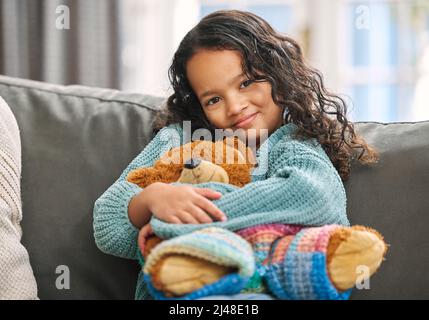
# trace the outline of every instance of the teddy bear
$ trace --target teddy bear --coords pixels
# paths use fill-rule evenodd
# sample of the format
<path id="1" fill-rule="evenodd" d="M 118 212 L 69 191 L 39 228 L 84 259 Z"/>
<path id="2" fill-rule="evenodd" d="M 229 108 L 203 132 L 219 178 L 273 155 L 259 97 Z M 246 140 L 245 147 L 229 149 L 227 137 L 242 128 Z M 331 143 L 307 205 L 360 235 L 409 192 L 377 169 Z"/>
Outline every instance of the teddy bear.
<path id="1" fill-rule="evenodd" d="M 146 168 L 139 168 L 131 171 L 127 176 L 127 180 L 143 188 L 155 182 L 160 182 L 169 183 L 176 182 L 189 183 L 220 182 L 229 183 L 236 186 L 241 187 L 245 185 L 251 181 L 251 171 L 256 165 L 256 159 L 251 148 L 247 147 L 238 137 L 225 137 L 225 139 L 214 142 L 202 140 L 194 141 L 172 149 L 168 151 L 157 160 L 152 167 Z"/>
<path id="2" fill-rule="evenodd" d="M 300 289 L 305 292 L 292 292 L 288 283 L 295 279 L 284 280 L 284 273 L 280 269 L 287 270 L 286 261 L 295 273 L 307 269 L 298 265 L 298 260 L 304 255 L 293 248 L 309 248 L 308 243 L 314 245 L 323 238 L 324 244 L 308 251 L 322 259 L 319 267 L 325 288 L 321 291 L 330 293 L 317 298 L 346 298 L 362 274 L 357 271 L 361 265 L 366 267 L 365 280 L 373 275 L 381 265 L 387 250 L 387 246 L 382 236 L 376 230 L 362 226 L 347 227 L 334 225 L 309 228 L 301 226 L 270 224 L 240 230 L 234 234 L 218 228 L 210 228 L 165 241 L 155 236 L 149 224 L 141 229 L 138 240 L 142 264 L 152 291 L 162 298 L 191 297 L 198 297 L 204 288 L 219 288 L 219 283 L 228 279 L 235 283 L 235 293 L 239 287 L 242 292 L 263 292 L 268 289 L 279 298 L 307 298 L 306 292 L 319 290 Z M 127 180 L 144 188 L 155 182 L 171 183 L 175 182 L 186 183 L 220 182 L 242 187 L 251 181 L 251 172 L 257 163 L 253 151 L 236 137 L 228 137 L 218 141 L 193 141 L 170 150 L 161 156 L 152 167 L 135 169 L 128 174 Z M 235 261 L 231 264 L 224 256 L 224 250 L 220 250 L 216 257 L 213 243 L 226 236 L 228 243 L 235 243 L 236 253 L 226 258 Z M 209 239 L 211 252 L 198 243 L 195 239 Z M 199 247 L 189 251 L 179 249 L 185 243 Z M 262 242 L 270 251 L 261 252 Z M 241 277 L 232 279 L 233 274 Z M 257 264 L 258 268 L 248 267 Z M 250 260 L 255 256 L 258 261 Z M 268 280 L 262 281 L 263 276 Z M 303 241 L 308 241 L 304 246 Z"/>

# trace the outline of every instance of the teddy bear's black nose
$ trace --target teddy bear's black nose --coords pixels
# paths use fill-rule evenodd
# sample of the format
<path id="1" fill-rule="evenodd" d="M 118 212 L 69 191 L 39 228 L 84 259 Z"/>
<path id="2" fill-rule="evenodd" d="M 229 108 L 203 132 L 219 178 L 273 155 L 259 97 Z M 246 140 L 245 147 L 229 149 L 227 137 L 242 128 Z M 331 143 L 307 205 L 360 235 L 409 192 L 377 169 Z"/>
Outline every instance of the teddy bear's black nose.
<path id="1" fill-rule="evenodd" d="M 197 167 L 201 162 L 201 159 L 197 158 L 191 158 L 184 163 L 184 168 L 189 169 L 193 169 Z"/>

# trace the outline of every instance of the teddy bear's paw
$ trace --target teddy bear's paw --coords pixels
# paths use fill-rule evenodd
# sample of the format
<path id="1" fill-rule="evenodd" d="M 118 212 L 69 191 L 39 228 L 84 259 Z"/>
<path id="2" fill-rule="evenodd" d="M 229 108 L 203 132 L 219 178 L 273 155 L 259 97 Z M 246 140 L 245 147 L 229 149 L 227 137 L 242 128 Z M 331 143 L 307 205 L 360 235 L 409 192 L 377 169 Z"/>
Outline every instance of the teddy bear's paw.
<path id="1" fill-rule="evenodd" d="M 201 259 L 187 255 L 179 254 L 173 254 L 165 257 L 158 263 L 152 274 L 152 281 L 153 285 L 156 289 L 164 292 L 166 296 L 172 297 L 175 296 L 182 296 L 199 289 L 204 286 L 215 282 L 224 276 L 233 272 L 234 272 L 234 268 L 224 266 Z"/>
<path id="2" fill-rule="evenodd" d="M 238 292 L 244 287 L 247 280 L 255 271 L 255 262 L 251 245 L 244 239 L 231 231 L 215 227 L 208 227 L 169 239 L 156 246 L 146 259 L 143 269 L 145 278 L 149 285 L 149 290 L 153 290 L 154 294 L 164 296 L 181 296 L 188 293 L 193 294 L 195 290 L 207 288 L 207 292 L 219 293 L 225 288 L 231 292 Z M 235 283 L 231 287 L 230 279 Z"/>
<path id="3" fill-rule="evenodd" d="M 330 238 L 327 250 L 327 257 L 328 273 L 333 284 L 338 290 L 343 291 L 347 290 L 355 286 L 357 280 L 362 278 L 366 279 L 375 273 L 381 264 L 384 256 L 387 250 L 387 246 L 382 237 L 377 231 L 363 226 L 354 226 L 352 227 L 342 227 L 335 231 Z"/>

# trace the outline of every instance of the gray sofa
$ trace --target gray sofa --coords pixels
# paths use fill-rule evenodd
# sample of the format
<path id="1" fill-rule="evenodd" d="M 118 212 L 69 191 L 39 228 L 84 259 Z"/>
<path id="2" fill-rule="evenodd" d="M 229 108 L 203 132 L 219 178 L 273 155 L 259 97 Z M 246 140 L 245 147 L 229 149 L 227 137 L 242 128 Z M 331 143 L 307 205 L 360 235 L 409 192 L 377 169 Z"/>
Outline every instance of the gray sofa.
<path id="1" fill-rule="evenodd" d="M 80 86 L 63 86 L 0 76 L 0 95 L 7 101 L 16 117 L 21 131 L 23 164 L 22 175 L 23 227 L 23 242 L 28 250 L 36 278 L 41 299 L 133 299 L 138 267 L 136 262 L 103 254 L 94 243 L 92 224 L 92 213 L 94 201 L 116 180 L 122 171 L 152 138 L 151 121 L 162 99 L 158 97 Z M 349 219 L 354 224 L 364 224 L 378 229 L 391 246 L 381 269 L 371 280 L 369 290 L 355 290 L 351 299 L 429 299 L 429 278 L 425 275 L 429 267 L 429 152 L 429 122 L 407 123 L 381 123 L 367 122 L 357 124 L 358 131 L 381 152 L 381 161 L 376 167 L 370 168 L 355 165 L 350 180 L 346 183 Z M 56 289 L 57 267 L 66 265 L 70 272 L 70 289 Z"/>

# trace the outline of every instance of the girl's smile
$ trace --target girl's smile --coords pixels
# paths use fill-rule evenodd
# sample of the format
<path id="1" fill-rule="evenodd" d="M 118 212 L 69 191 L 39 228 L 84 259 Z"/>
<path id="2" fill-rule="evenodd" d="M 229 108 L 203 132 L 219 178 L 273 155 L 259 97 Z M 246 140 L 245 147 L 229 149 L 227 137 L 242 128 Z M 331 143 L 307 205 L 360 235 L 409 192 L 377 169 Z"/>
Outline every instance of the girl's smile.
<path id="1" fill-rule="evenodd" d="M 256 117 L 257 117 L 258 113 L 259 112 L 256 112 L 248 116 L 242 116 L 244 117 L 240 119 L 234 124 L 233 129 L 240 128 L 246 128 L 251 125 L 251 124 Z"/>

